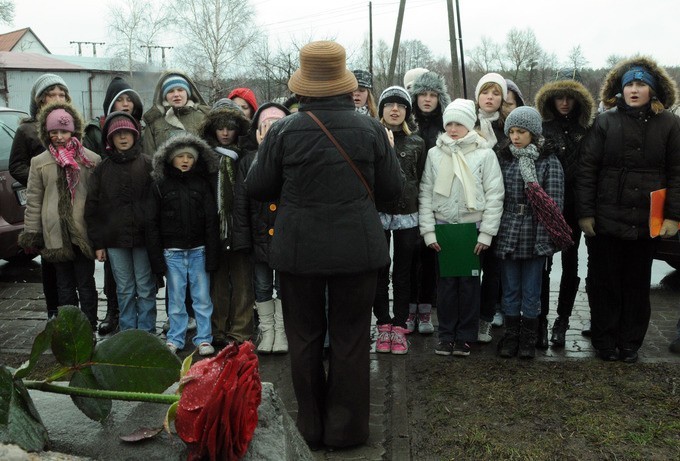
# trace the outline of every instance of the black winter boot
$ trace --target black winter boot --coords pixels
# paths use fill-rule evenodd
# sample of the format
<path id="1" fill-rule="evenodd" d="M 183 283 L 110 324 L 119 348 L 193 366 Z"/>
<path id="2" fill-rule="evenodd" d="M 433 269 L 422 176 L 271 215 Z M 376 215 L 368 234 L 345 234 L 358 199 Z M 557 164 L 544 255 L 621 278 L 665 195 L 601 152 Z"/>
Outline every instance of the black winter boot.
<path id="1" fill-rule="evenodd" d="M 537 340 L 537 331 L 539 324 L 539 319 L 533 318 L 522 317 L 521 322 L 521 326 L 519 342 L 519 349 L 518 356 L 522 359 L 533 359 L 535 356 L 535 352 Z M 546 335 L 547 337 L 547 330 Z"/>
<path id="2" fill-rule="evenodd" d="M 100 335 L 106 335 L 116 331 L 118 329 L 119 317 L 119 311 L 117 303 L 108 302 L 107 305 L 107 310 L 105 318 L 99 323 L 98 331 Z"/>
<path id="3" fill-rule="evenodd" d="M 508 358 L 514 357 L 517 353 L 519 345 L 520 325 L 520 316 L 513 316 L 505 315 L 505 332 L 503 337 L 499 340 L 497 348 L 498 348 L 498 353 L 501 357 Z"/>
<path id="4" fill-rule="evenodd" d="M 540 316 L 537 320 L 536 340 L 535 347 L 543 350 L 548 349 L 549 345 L 548 340 L 548 321 L 546 317 Z"/>
<path id="5" fill-rule="evenodd" d="M 569 323 L 568 318 L 558 317 L 555 321 L 552 328 L 552 333 L 550 341 L 553 343 L 553 347 L 564 347 L 566 342 L 566 333 L 569 328 Z"/>

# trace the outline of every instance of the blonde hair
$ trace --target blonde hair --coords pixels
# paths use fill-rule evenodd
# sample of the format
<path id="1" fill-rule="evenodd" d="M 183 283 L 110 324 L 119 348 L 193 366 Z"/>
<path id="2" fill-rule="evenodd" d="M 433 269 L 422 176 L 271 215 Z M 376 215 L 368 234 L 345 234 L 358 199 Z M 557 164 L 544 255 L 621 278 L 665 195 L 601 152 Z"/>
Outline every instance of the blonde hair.
<path id="1" fill-rule="evenodd" d="M 367 103 L 366 103 L 370 116 L 376 118 L 378 115 L 378 111 L 374 96 L 373 95 L 370 89 L 367 89 L 367 93 L 368 95 L 367 99 Z"/>
<path id="2" fill-rule="evenodd" d="M 664 104 L 656 98 L 657 95 L 655 90 L 650 86 L 649 88 L 651 105 L 650 103 L 651 110 L 655 114 L 659 114 L 665 110 Z M 602 101 L 606 110 L 616 106 L 618 99 L 616 95 L 615 95 L 610 98 Z M 623 98 L 623 96 L 620 97 Z"/>
<path id="3" fill-rule="evenodd" d="M 401 124 L 401 128 L 402 130 L 407 136 L 412 134 L 412 132 L 408 125 L 407 121 L 405 119 Z M 390 125 L 387 124 L 383 117 L 380 118 L 380 123 L 387 128 L 390 129 Z"/>
<path id="4" fill-rule="evenodd" d="M 502 98 L 501 106 L 498 110 L 499 114 L 498 123 L 500 127 L 503 127 L 505 120 L 511 111 L 511 110 L 507 102 Z M 479 94 L 491 88 L 494 88 L 502 94 L 502 88 L 498 83 L 489 81 L 483 84 L 480 89 L 479 93 L 476 98 L 475 105 L 478 110 L 480 109 L 479 102 Z"/>

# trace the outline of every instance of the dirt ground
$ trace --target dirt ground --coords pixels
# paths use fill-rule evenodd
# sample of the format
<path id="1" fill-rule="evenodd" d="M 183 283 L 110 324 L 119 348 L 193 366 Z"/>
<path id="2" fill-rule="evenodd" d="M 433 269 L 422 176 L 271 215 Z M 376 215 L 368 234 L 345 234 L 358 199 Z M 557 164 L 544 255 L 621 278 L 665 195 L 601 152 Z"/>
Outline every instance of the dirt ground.
<path id="1" fill-rule="evenodd" d="M 463 359 L 431 355 L 418 361 L 411 361 L 407 371 L 409 395 L 409 418 L 412 460 L 680 460 L 680 368 L 675 364 L 638 364 L 608 363 L 593 360 L 560 362 L 503 360 L 487 357 L 470 357 Z"/>

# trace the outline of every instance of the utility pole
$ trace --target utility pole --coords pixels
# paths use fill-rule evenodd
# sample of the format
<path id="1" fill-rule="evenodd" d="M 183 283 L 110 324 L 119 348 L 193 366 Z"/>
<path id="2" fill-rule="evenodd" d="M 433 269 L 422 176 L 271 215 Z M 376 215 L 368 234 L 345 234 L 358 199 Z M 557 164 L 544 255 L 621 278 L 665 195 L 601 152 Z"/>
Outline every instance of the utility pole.
<path id="1" fill-rule="evenodd" d="M 464 54 L 463 48 L 462 31 L 461 25 L 460 10 L 458 0 L 456 0 L 456 14 L 458 29 L 458 44 L 460 52 L 460 68 L 462 79 L 463 97 L 467 99 L 467 89 L 466 76 Z"/>
<path id="2" fill-rule="evenodd" d="M 147 64 L 149 64 L 152 62 L 151 49 L 154 46 L 146 45 L 141 45 L 140 48 L 147 48 Z"/>
<path id="3" fill-rule="evenodd" d="M 453 6 L 452 0 L 447 0 L 447 1 L 449 36 L 451 61 L 452 71 L 452 75 L 454 86 L 452 93 L 454 96 L 462 89 L 461 80 L 458 63 L 458 56 L 457 49 L 458 43 L 456 39 L 455 22 Z M 459 95 L 463 97 L 465 95 L 461 94 Z"/>
<path id="4" fill-rule="evenodd" d="M 151 49 L 161 49 L 162 61 L 162 66 L 165 67 L 166 65 L 166 55 L 165 50 L 168 49 L 168 50 L 173 48 L 174 47 L 167 46 L 145 45 L 141 45 L 140 48 L 147 48 L 147 63 L 152 63 L 152 60 Z"/>
<path id="5" fill-rule="evenodd" d="M 373 76 L 373 37 L 372 16 L 372 2 L 369 2 L 369 71 Z"/>
<path id="6" fill-rule="evenodd" d="M 404 11 L 405 7 L 405 0 L 400 0 L 400 4 L 394 41 L 393 44 L 389 70 L 388 77 L 388 84 L 393 86 L 394 82 L 394 73 L 396 65 L 396 61 L 399 47 L 401 30 L 403 22 Z"/>
<path id="7" fill-rule="evenodd" d="M 80 41 L 71 41 L 68 43 L 73 44 L 77 44 L 78 46 L 78 56 L 82 56 L 82 45 L 85 44 L 91 44 L 93 47 L 93 56 L 95 57 L 97 56 L 96 51 L 96 45 L 103 45 L 106 43 L 102 42 Z"/>

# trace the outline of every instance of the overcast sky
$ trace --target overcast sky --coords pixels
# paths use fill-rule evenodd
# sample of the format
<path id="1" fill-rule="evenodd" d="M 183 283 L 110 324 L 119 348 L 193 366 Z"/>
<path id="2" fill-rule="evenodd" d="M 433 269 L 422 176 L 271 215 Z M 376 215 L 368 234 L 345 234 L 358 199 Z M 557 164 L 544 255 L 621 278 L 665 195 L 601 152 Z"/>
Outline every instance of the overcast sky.
<path id="1" fill-rule="evenodd" d="M 680 10 L 677 0 L 459 0 L 463 47 L 466 52 L 479 45 L 483 36 L 502 44 L 509 30 L 531 28 L 545 52 L 554 54 L 560 64 L 564 64 L 571 49 L 580 45 L 590 67 L 604 67 L 610 54 L 627 57 L 637 53 L 646 54 L 666 66 L 680 66 L 680 53 L 677 46 L 678 14 Z M 270 38 L 274 47 L 279 42 L 286 44 L 294 37 L 304 40 L 332 37 L 349 49 L 359 46 L 369 31 L 369 0 L 250 0 L 257 13 L 256 24 L 236 25 L 242 27 L 259 26 Z M 113 0 L 63 0 L 48 5 L 44 0 L 15 0 L 15 20 L 13 26 L 0 26 L 0 33 L 30 26 L 53 54 L 75 55 L 78 48 L 69 41 L 109 42 L 107 31 L 107 5 Z M 438 56 L 449 56 L 447 0 L 407 0 L 401 39 L 420 39 Z M 392 46 L 400 0 L 372 0 L 374 44 L 381 38 Z M 83 55 L 92 56 L 92 46 L 83 47 Z M 98 47 L 98 56 L 105 55 L 105 47 Z M 157 1 L 170 9 L 171 1 Z M 158 44 L 170 47 L 174 43 Z"/>

